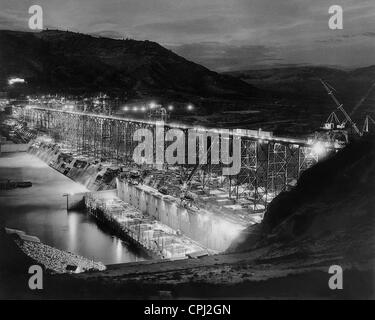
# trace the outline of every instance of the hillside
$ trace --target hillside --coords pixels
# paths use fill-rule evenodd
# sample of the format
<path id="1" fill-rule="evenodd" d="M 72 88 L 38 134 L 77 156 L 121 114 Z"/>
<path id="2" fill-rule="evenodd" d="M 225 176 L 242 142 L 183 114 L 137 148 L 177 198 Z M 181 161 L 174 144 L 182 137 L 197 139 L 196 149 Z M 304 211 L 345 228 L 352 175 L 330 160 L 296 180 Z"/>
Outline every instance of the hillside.
<path id="1" fill-rule="evenodd" d="M 351 116 L 361 129 L 365 118 L 368 114 L 374 117 L 375 90 L 375 66 L 348 70 L 322 66 L 290 66 L 257 70 L 238 71 L 227 73 L 244 81 L 279 98 L 277 113 L 275 113 L 276 118 L 286 122 L 271 126 L 271 130 L 282 133 L 305 132 L 320 127 L 329 114 L 337 108 L 321 84 L 319 78 L 323 79 L 336 89 L 335 95 L 348 113 L 355 109 L 355 111 Z M 339 119 L 344 120 L 344 115 L 336 110 Z M 354 107 L 360 103 L 360 108 Z"/>
<path id="2" fill-rule="evenodd" d="M 375 66 L 361 68 L 350 70 L 345 70 L 331 67 L 319 66 L 292 66 L 288 67 L 284 67 L 254 70 L 235 71 L 226 73 L 242 80 L 250 84 L 255 85 L 261 88 L 288 95 L 292 95 L 298 97 L 317 97 L 321 96 L 322 88 L 318 80 L 320 78 L 324 79 L 333 85 L 337 91 L 345 98 L 350 98 L 350 94 L 354 95 L 354 100 L 357 93 L 360 93 L 375 81 Z M 346 89 L 351 87 L 351 91 Z"/>
<path id="3" fill-rule="evenodd" d="M 316 165 L 303 173 L 296 187 L 291 191 L 280 194 L 270 205 L 261 224 L 255 227 L 249 227 L 232 246 L 229 251 L 233 252 L 246 251 L 262 248 L 266 250 L 263 259 L 279 264 L 288 261 L 294 261 L 295 268 L 301 263 L 328 265 L 337 263 L 349 269 L 370 270 L 375 271 L 375 199 L 374 195 L 375 179 L 375 137 L 371 135 L 353 143 L 333 157 Z"/>
<path id="4" fill-rule="evenodd" d="M 77 33 L 52 30 L 47 30 L 38 33 L 7 31 L 0 31 L 0 88 L 6 86 L 7 79 L 12 76 L 18 76 L 26 79 L 28 92 L 49 92 L 53 91 L 79 93 L 95 92 L 99 91 L 132 97 L 138 97 L 155 95 L 179 97 L 185 95 L 204 97 L 249 97 L 258 92 L 254 87 L 240 80 L 213 72 L 204 67 L 189 61 L 168 50 L 156 43 L 150 41 L 120 40 L 91 36 Z"/>

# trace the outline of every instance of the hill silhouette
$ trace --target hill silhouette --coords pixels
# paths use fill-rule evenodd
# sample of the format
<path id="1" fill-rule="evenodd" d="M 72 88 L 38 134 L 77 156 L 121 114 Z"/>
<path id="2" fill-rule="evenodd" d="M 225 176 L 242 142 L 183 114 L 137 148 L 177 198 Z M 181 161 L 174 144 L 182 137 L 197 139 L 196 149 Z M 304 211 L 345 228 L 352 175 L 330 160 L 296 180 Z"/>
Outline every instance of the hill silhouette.
<path id="1" fill-rule="evenodd" d="M 177 97 L 187 95 L 203 97 L 250 97 L 258 93 L 257 89 L 241 80 L 225 75 L 221 75 L 195 63 L 189 61 L 156 43 L 150 41 L 118 40 L 58 30 L 48 30 L 34 33 L 2 30 L 0 34 L 0 88 L 5 86 L 8 78 L 14 76 L 25 78 L 27 82 L 27 90 L 31 92 L 61 92 L 82 93 L 98 91 L 122 95 L 125 91 L 127 96 L 138 97 L 156 95 Z"/>

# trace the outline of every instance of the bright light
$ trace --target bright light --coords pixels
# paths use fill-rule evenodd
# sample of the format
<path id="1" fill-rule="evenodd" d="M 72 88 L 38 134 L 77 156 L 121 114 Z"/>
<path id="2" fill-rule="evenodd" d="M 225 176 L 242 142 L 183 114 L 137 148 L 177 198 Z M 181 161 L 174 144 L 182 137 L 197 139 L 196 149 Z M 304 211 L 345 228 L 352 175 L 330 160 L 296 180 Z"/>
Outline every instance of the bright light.
<path id="1" fill-rule="evenodd" d="M 312 152 L 317 155 L 323 155 L 325 152 L 326 151 L 324 147 L 321 142 L 317 142 L 313 145 L 312 150 Z"/>
<path id="2" fill-rule="evenodd" d="M 8 84 L 11 85 L 15 84 L 16 83 L 25 83 L 25 80 L 21 78 L 12 78 L 8 80 Z"/>
<path id="3" fill-rule="evenodd" d="M 172 111 L 174 109 L 173 105 L 169 105 L 168 108 L 169 111 Z"/>
<path id="4" fill-rule="evenodd" d="M 128 111 L 129 109 L 126 105 L 123 109 L 124 111 Z"/>
<path id="5" fill-rule="evenodd" d="M 146 111 L 146 108 L 145 107 L 141 107 L 141 111 L 144 112 Z"/>
<path id="6" fill-rule="evenodd" d="M 193 105 L 190 104 L 187 106 L 187 110 L 190 111 L 194 109 Z"/>
<path id="7" fill-rule="evenodd" d="M 151 102 L 149 105 L 150 108 L 153 109 L 156 107 L 156 103 L 155 102 Z"/>
<path id="8" fill-rule="evenodd" d="M 134 106 L 133 109 L 133 111 L 138 111 L 138 107 Z"/>

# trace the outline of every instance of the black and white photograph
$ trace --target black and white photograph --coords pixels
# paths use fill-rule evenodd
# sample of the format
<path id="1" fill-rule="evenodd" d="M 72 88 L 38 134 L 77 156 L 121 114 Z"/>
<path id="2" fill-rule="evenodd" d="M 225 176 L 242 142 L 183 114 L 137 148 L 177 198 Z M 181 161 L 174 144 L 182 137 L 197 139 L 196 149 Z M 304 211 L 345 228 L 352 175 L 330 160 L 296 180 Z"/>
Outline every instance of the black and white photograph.
<path id="1" fill-rule="evenodd" d="M 132 300 L 136 319 L 162 316 L 166 319 L 214 317 L 231 320 L 238 311 L 235 300 L 375 300 L 375 0 L 0 0 L 0 300 L 123 300 L 124 306 Z"/>

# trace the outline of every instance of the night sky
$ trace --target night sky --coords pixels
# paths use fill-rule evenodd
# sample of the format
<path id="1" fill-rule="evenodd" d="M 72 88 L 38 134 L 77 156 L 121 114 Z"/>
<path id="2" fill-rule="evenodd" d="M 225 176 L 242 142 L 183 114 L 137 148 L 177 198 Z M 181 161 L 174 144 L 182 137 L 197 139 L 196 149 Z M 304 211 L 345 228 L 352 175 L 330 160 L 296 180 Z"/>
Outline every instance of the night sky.
<path id="1" fill-rule="evenodd" d="M 225 71 L 294 64 L 307 64 L 352 67 L 366 66 L 375 64 L 375 0 L 184 0 L 40 0 L 36 1 L 22 0 L 0 0 L 0 29 L 27 30 L 30 4 L 40 4 L 44 11 L 44 27 L 75 31 L 117 38 L 130 38 L 155 41 L 187 58 L 217 71 Z M 342 5 L 344 12 L 344 30 L 329 30 L 328 25 L 328 8 L 332 5 Z"/>

